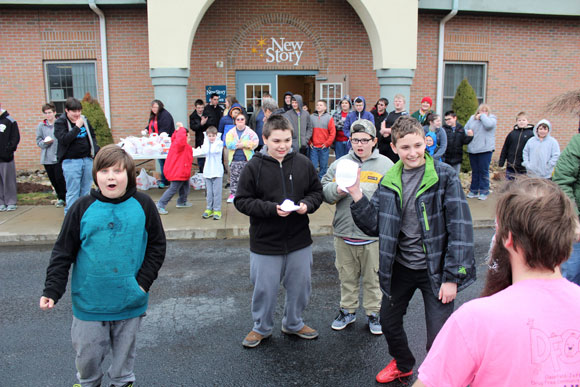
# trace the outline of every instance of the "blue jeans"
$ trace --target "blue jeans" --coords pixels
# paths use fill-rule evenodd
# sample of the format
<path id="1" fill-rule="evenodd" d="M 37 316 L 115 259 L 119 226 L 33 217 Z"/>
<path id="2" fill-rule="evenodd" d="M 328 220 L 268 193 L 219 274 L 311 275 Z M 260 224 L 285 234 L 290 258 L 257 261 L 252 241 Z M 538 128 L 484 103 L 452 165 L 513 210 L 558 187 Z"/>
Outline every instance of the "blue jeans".
<path id="1" fill-rule="evenodd" d="M 325 175 L 328 168 L 329 152 L 330 154 L 329 148 L 320 148 L 310 147 L 310 159 L 313 164 L 315 169 L 319 169 L 318 176 L 320 180 Z"/>
<path id="2" fill-rule="evenodd" d="M 573 249 L 571 255 L 568 260 L 562 263 L 561 267 L 562 275 L 567 279 L 575 284 L 580 285 L 580 241 L 573 244 Z"/>
<path id="3" fill-rule="evenodd" d="M 469 157 L 472 171 L 472 179 L 470 189 L 471 192 L 475 194 L 482 194 L 486 195 L 489 194 L 489 167 L 491 160 L 492 155 L 492 151 L 474 154 L 469 153 Z"/>
<path id="4" fill-rule="evenodd" d="M 89 157 L 77 159 L 66 159 L 62 161 L 62 169 L 66 184 L 66 204 L 64 212 L 66 213 L 70 207 L 78 198 L 89 194 L 93 180 L 92 173 L 93 159 Z"/>
<path id="5" fill-rule="evenodd" d="M 344 142 L 336 141 L 335 144 L 335 159 L 337 160 L 341 157 L 347 154 L 349 150 L 348 143 L 348 141 L 342 141 Z"/>

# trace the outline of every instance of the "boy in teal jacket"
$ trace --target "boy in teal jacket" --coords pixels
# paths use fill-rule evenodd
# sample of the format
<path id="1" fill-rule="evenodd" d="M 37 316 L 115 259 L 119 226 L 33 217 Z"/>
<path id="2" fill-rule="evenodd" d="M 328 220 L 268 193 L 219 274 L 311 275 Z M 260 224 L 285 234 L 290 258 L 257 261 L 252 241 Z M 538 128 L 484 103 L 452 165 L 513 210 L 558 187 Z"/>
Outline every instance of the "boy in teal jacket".
<path id="1" fill-rule="evenodd" d="M 76 355 L 77 378 L 82 386 L 96 387 L 101 385 L 103 360 L 110 349 L 112 353 L 111 365 L 106 373 L 113 386 L 132 387 L 135 377 L 133 370 L 136 348 L 136 336 L 142 317 L 147 309 L 149 289 L 155 279 L 164 260 L 166 248 L 165 234 L 154 202 L 146 195 L 136 191 L 135 165 L 131 157 L 117 145 L 107 145 L 97 154 L 93 166 L 93 178 L 98 188 L 75 202 L 65 217 L 63 225 L 52 252 L 40 306 L 42 310 L 52 309 L 65 292 L 70 266 L 73 265 L 71 289 L 73 314 L 71 336 Z"/>

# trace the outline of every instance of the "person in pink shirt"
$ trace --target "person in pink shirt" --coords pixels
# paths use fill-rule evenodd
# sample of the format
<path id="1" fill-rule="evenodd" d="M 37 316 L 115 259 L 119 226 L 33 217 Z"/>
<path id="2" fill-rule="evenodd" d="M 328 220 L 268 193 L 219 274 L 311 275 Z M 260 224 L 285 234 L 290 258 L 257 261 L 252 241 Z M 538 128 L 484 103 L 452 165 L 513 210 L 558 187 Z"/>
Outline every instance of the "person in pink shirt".
<path id="1" fill-rule="evenodd" d="M 557 185 L 548 180 L 523 178 L 516 184 L 510 184 L 498 200 L 496 211 L 496 233 L 492 243 L 489 269 L 482 297 L 468 302 L 451 315 L 437 337 L 419 371 L 418 380 L 413 386 L 574 386 L 580 385 L 580 287 L 563 278 L 559 266 L 570 256 L 572 243 L 578 239 L 578 220 L 572 203 Z"/>

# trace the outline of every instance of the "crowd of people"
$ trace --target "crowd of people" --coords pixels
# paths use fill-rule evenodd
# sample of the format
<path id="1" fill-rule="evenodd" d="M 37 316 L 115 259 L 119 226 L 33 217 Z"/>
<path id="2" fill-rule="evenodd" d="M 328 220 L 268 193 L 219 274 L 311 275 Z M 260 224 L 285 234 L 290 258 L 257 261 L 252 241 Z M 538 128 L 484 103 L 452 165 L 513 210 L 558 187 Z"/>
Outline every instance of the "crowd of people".
<path id="1" fill-rule="evenodd" d="M 483 103 L 462 127 L 454 111 L 446 111 L 443 118 L 431 110 L 431 98 L 422 98 L 420 109 L 411 115 L 405 110 L 405 96 L 394 96 L 395 110 L 388 112 L 388 100 L 382 98 L 368 111 L 364 97 L 344 97 L 334 113 L 327 111 L 326 101 L 317 101 L 314 114 L 306 113 L 301 95 L 286 93 L 283 108 L 267 95 L 249 120 L 246 110 L 232 97 L 226 98 L 226 112 L 221 109 L 218 96 L 212 94 L 209 105 L 197 100 L 187 129 L 181 121 L 175 124 L 160 100 L 152 101 L 148 132 L 168 131 L 173 141 L 162 170 L 169 186 L 157 204 L 136 189 L 134 160 L 115 144 L 99 150 L 93 129 L 75 99 L 66 100 L 65 113 L 56 120 L 54 105 L 44 104 L 45 119 L 38 125 L 37 136 L 43 163 L 67 215 L 52 253 L 40 306 L 44 310 L 53 308 L 64 293 L 72 265 L 73 340 L 78 378 L 82 386 L 101 385 L 103 355 L 112 350 L 112 364 L 107 373 L 114 386 L 132 386 L 136 335 L 148 301 L 148 293 L 165 258 L 166 241 L 160 218 L 174 194 L 178 193 L 177 208 L 191 207 L 187 199 L 194 147 L 200 147 L 203 160 L 197 160 L 206 182 L 207 205 L 202 219 L 221 219 L 223 175 L 229 173 L 230 202 L 250 220 L 250 278 L 254 287 L 251 302 L 252 327 L 241 343 L 245 348 L 255 348 L 272 335 L 280 283 L 286 292 L 281 332 L 311 341 L 320 334 L 302 318 L 311 296 L 312 244 L 308 217 L 325 202 L 335 205 L 333 224 L 335 263 L 341 288 L 337 312 L 329 327 L 340 332 L 356 322 L 361 284 L 365 322 L 371 335 L 384 335 L 392 360 L 375 377 L 380 384 L 412 376 L 416 361 L 404 330 L 404 315 L 417 288 L 424 300 L 427 357 L 419 368 L 417 386 L 541 385 L 557 379 L 563 385 L 580 384 L 580 330 L 580 252 L 578 210 L 580 203 L 580 133 L 575 136 L 561 154 L 548 119 L 531 125 L 525 112 L 517 113 L 514 128 L 507 136 L 500 154 L 500 166 L 506 165 L 506 183 L 495 210 L 496 225 L 482 297 L 468 302 L 454 312 L 455 295 L 476 281 L 473 224 L 467 198 L 487 199 L 489 192 L 489 167 L 495 147 L 496 115 Z M 15 204 L 5 182 L 14 168 L 13 155 L 18 143 L 18 126 L 3 110 L 0 114 L 0 141 L 14 146 L 2 148 L 0 167 L 4 210 Z M 473 173 L 469 192 L 465 195 L 459 177 L 465 144 Z M 116 251 L 98 248 L 113 241 Z M 348 174 L 346 164 L 356 165 L 356 174 Z M 333 147 L 337 158 L 328 165 Z"/>

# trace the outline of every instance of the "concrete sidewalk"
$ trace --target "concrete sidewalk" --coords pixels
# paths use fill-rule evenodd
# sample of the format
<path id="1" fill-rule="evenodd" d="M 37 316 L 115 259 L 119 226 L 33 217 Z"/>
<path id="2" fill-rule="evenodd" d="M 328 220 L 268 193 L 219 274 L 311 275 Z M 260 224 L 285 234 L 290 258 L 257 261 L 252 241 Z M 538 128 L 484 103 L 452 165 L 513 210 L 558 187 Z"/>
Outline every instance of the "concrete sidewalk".
<path id="1" fill-rule="evenodd" d="M 161 216 L 168 240 L 245 238 L 249 237 L 249 221 L 248 217 L 238 212 L 232 204 L 227 204 L 226 200 L 229 190 L 223 189 L 222 219 L 218 221 L 211 219 L 202 219 L 201 215 L 205 209 L 205 191 L 190 191 L 189 199 L 193 204 L 191 208 L 176 209 L 176 197 L 166 206 L 169 214 Z M 47 244 L 54 243 L 58 235 L 64 216 L 63 209 L 52 206 L 19 206 L 17 210 L 12 212 L 0 212 L 0 244 L 9 245 Z M 475 228 L 490 227 L 494 226 L 494 212 L 496 197 L 493 192 L 485 202 L 477 199 L 468 199 Z M 334 214 L 334 206 L 324 203 L 319 210 L 310 215 L 310 227 L 313 235 L 319 236 L 332 234 L 332 222 Z M 154 201 L 158 200 L 164 191 L 159 189 L 152 189 L 144 192 L 150 195 Z"/>

